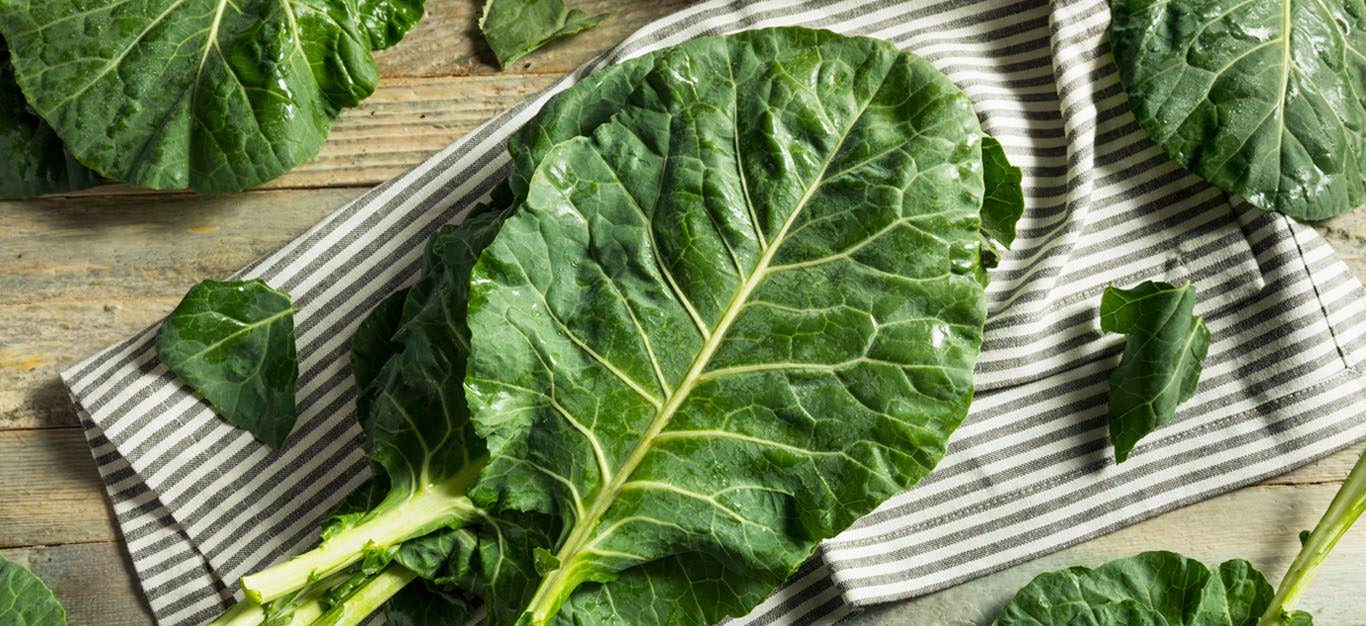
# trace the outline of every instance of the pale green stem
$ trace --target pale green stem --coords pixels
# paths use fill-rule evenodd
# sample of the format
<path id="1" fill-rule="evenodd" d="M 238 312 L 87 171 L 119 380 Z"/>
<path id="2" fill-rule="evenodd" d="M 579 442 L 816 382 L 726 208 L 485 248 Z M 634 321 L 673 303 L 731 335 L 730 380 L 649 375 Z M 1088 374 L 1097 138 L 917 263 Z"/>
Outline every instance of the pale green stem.
<path id="1" fill-rule="evenodd" d="M 264 622 L 265 614 L 260 604 L 249 600 L 244 600 L 235 604 L 227 611 L 205 625 L 206 626 L 257 626 Z"/>
<path id="2" fill-rule="evenodd" d="M 353 626 L 361 623 L 416 577 L 415 573 L 397 564 L 392 564 L 374 577 L 367 581 L 344 600 L 333 607 L 315 621 L 313 625 L 340 626 Z"/>
<path id="3" fill-rule="evenodd" d="M 334 587 L 350 578 L 350 573 L 341 573 L 317 582 L 295 598 L 282 600 L 291 604 L 291 619 L 286 626 L 304 626 L 311 623 L 324 612 L 320 600 Z M 266 620 L 266 614 L 262 604 L 249 599 L 244 599 L 204 626 L 258 626 Z"/>
<path id="4" fill-rule="evenodd" d="M 367 550 L 398 545 L 410 539 L 427 534 L 439 528 L 463 526 L 476 516 L 478 510 L 465 494 L 485 462 L 473 462 L 452 478 L 442 483 L 427 485 L 407 499 L 357 525 L 343 530 L 323 541 L 317 548 L 254 574 L 243 577 L 241 583 L 248 599 L 264 604 L 304 588 L 312 582 L 340 571 L 361 559 Z"/>
<path id="5" fill-rule="evenodd" d="M 1282 580 L 1277 592 L 1260 621 L 1258 626 L 1279 626 L 1283 615 L 1293 609 L 1295 602 L 1311 583 L 1318 567 L 1341 538 L 1366 509 L 1366 453 L 1363 453 L 1323 516 L 1303 544 L 1302 548 Z"/>

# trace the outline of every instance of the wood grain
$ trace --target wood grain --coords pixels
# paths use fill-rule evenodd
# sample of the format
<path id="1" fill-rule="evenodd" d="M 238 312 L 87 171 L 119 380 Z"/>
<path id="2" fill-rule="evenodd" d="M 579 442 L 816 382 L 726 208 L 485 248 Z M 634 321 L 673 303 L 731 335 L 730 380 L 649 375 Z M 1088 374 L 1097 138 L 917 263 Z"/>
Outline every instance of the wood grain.
<path id="1" fill-rule="evenodd" d="M 203 197 L 186 194 L 120 196 L 79 196 L 0 204 L 0 429 L 77 425 L 65 391 L 57 377 L 60 370 L 152 324 L 171 310 L 190 286 L 204 278 L 222 278 L 306 231 L 315 222 L 364 192 L 357 188 L 302 191 L 261 191 L 229 196 Z"/>
<path id="2" fill-rule="evenodd" d="M 229 196 L 150 192 L 114 184 L 62 197 L 0 203 L 0 554 L 29 564 L 55 588 L 75 624 L 141 625 L 151 622 L 130 572 L 101 484 L 57 372 L 162 318 L 195 281 L 224 276 L 290 240 L 371 186 L 401 173 L 511 105 L 539 91 L 650 20 L 692 4 L 689 0 L 574 0 L 577 9 L 617 14 L 595 31 L 551 45 L 500 73 L 474 29 L 482 0 L 430 0 L 427 18 L 400 44 L 375 56 L 384 77 L 378 91 L 359 108 L 344 112 L 319 157 L 260 189 Z M 998 574 L 923 599 L 865 614 L 860 623 L 937 624 L 984 624 L 1001 601 L 1036 573 L 1076 563 L 1094 564 L 1145 549 L 1167 547 L 1210 561 L 1243 555 L 1278 575 L 1295 552 L 1294 532 L 1312 523 L 1362 450 L 1365 443 L 1260 485 L 1201 503 Z M 1330 563 L 1309 597 L 1324 624 L 1366 624 L 1366 598 L 1358 587 L 1366 571 L 1366 531 L 1357 530 Z M 1360 277 L 1366 277 L 1366 210 L 1315 225 Z"/>
<path id="3" fill-rule="evenodd" d="M 0 549 L 49 544 L 109 542 L 119 537 L 101 480 L 92 461 L 80 429 L 65 428 L 21 431 L 0 431 L 0 530 Z"/>
<path id="4" fill-rule="evenodd" d="M 141 626 L 153 623 L 151 613 L 145 606 L 122 544 L 116 541 L 0 550 L 0 556 L 27 566 L 51 587 L 67 613 L 68 623 L 74 626 Z"/>

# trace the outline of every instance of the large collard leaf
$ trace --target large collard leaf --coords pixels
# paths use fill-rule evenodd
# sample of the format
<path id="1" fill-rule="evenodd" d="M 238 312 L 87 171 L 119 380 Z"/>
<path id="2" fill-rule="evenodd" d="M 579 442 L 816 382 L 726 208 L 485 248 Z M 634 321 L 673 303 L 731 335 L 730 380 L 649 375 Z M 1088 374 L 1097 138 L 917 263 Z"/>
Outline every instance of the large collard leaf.
<path id="1" fill-rule="evenodd" d="M 1270 602 L 1273 592 L 1265 577 L 1246 561 L 1233 560 L 1222 563 L 1214 571 L 1198 562 L 1170 552 L 1147 552 L 1131 557 L 1112 561 L 1094 569 L 1075 567 L 1038 576 L 1012 598 L 994 622 L 995 626 L 1054 626 L 1085 624 L 1095 626 L 1255 626 Z"/>
<path id="2" fill-rule="evenodd" d="M 363 18 L 354 0 L 242 0 L 151 0 L 133 3 L 110 0 L 6 0 L 0 3 L 0 30 L 10 42 L 18 80 L 38 114 L 49 122 L 77 158 L 104 176 L 151 188 L 191 188 L 206 192 L 236 191 L 270 180 L 317 153 L 340 109 L 356 105 L 373 91 L 379 75 L 370 53 L 372 45 L 394 40 L 421 5 L 410 1 L 366 2 L 367 12 Z"/>
<path id="3" fill-rule="evenodd" d="M 7 45 L 0 37 L 0 199 L 13 199 L 64 191 L 77 190 L 93 186 L 99 179 L 72 157 L 50 127 L 30 109 L 15 80 Z"/>
<path id="4" fill-rule="evenodd" d="M 288 295 L 273 289 L 260 280 L 222 282 L 206 280 L 191 288 L 159 329 L 156 342 L 157 356 L 162 363 L 208 402 L 225 421 L 248 431 L 261 442 L 278 449 L 292 430 L 296 421 L 295 394 L 298 369 L 294 338 L 293 309 Z"/>
<path id="5" fill-rule="evenodd" d="M 525 198 L 530 180 L 542 158 L 558 143 L 583 135 L 587 135 L 607 121 L 626 105 L 627 100 L 654 65 L 659 53 L 652 52 L 589 74 L 572 87 L 548 100 L 536 116 L 515 132 L 509 139 L 508 147 L 513 166 L 506 179 L 508 207 Z"/>
<path id="6" fill-rule="evenodd" d="M 605 583 L 584 592 L 607 593 L 612 580 L 648 571 L 665 588 L 687 572 L 649 565 L 674 557 L 692 565 L 708 559 L 725 578 L 768 590 L 782 581 L 823 540 L 923 476 L 942 456 L 946 440 L 967 410 L 986 307 L 976 275 L 983 190 L 979 127 L 966 96 L 926 62 L 882 42 L 802 29 L 774 29 L 696 40 L 661 54 L 626 106 L 591 136 L 560 142 L 540 161 L 523 203 L 505 223 L 472 275 L 470 318 L 473 342 L 466 387 L 477 428 L 490 441 L 491 461 L 471 494 L 481 505 L 557 516 L 567 527 L 556 550 L 538 552 L 539 584 L 512 615 L 489 610 L 496 623 L 525 610 L 531 623 L 547 623 L 581 584 Z M 717 585 L 725 611 L 737 613 L 762 594 L 733 593 Z"/>
<path id="7" fill-rule="evenodd" d="M 1127 334 L 1124 354 L 1109 380 L 1108 423 L 1117 462 L 1123 462 L 1140 439 L 1173 419 L 1177 405 L 1193 396 L 1201 371 L 1201 365 L 1209 347 L 1210 333 L 1202 318 L 1193 314 L 1196 297 L 1194 286 L 1189 282 L 1179 287 L 1167 283 L 1145 282 L 1131 289 L 1107 288 L 1103 295 L 1100 310 L 1100 323 L 1102 331 Z"/>
<path id="8" fill-rule="evenodd" d="M 479 28 L 501 67 L 505 68 L 514 61 L 554 40 L 572 35 L 595 27 L 611 15 L 607 14 L 591 16 L 579 10 L 569 10 L 563 0 L 486 0 L 479 24 Z"/>
<path id="9" fill-rule="evenodd" d="M 1242 196 L 1257 207 L 1303 219 L 1320 219 L 1343 213 L 1366 201 L 1366 88 L 1366 5 L 1359 0 L 1112 0 L 1111 40 L 1119 72 L 1139 125 L 1181 165 L 1219 187 Z"/>
<path id="10" fill-rule="evenodd" d="M 51 590 L 35 575 L 23 566 L 0 557 L 0 624 L 16 626 L 65 626 L 66 622 L 65 612 L 54 596 Z"/>

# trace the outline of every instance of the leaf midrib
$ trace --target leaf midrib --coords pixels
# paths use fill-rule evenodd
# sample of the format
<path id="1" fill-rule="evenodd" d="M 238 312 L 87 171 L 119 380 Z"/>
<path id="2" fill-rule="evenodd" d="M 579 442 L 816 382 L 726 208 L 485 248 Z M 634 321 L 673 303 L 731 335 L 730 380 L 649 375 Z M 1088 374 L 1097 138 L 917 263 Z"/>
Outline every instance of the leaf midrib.
<path id="1" fill-rule="evenodd" d="M 297 312 L 294 308 L 289 307 L 284 310 L 257 321 L 248 323 L 236 330 L 193 354 L 186 357 L 186 361 L 198 359 L 209 352 L 238 337 L 257 328 L 270 324 L 283 317 Z M 217 311 L 204 312 L 225 317 L 229 317 Z"/>
<path id="2" fill-rule="evenodd" d="M 713 328 L 684 378 L 652 419 L 649 427 L 610 480 L 598 493 L 585 517 L 576 521 L 573 529 L 556 555 L 559 566 L 543 579 L 525 612 L 531 614 L 533 623 L 540 623 L 554 615 L 538 615 L 538 609 L 554 604 L 554 591 L 569 568 L 570 561 L 587 547 L 592 534 L 632 474 L 652 448 L 654 442 L 689 395 L 701 378 L 711 359 L 752 293 L 767 275 L 766 270 L 781 247 L 791 227 L 826 180 L 826 173 L 876 97 L 891 70 L 890 65 L 879 82 L 879 87 L 870 94 L 832 149 L 814 178 L 763 252 L 750 274 L 727 306 L 721 318 Z M 762 230 L 761 225 L 756 224 L 756 230 Z M 742 158 L 738 152 L 734 158 Z"/>

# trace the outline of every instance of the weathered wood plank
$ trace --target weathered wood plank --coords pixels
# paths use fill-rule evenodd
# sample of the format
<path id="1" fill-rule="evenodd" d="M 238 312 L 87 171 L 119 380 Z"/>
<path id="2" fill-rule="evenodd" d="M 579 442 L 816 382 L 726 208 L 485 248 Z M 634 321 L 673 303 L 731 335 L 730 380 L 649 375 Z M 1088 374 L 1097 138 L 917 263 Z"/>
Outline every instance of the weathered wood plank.
<path id="1" fill-rule="evenodd" d="M 77 626 L 95 625 L 106 626 L 141 626 L 154 623 L 144 602 L 121 543 L 113 542 L 100 542 L 46 547 L 42 546 L 0 551 L 0 555 L 28 567 L 51 587 L 66 611 L 69 625 Z"/>
<path id="2" fill-rule="evenodd" d="M 320 219 L 363 192 L 360 188 L 307 191 L 269 191 L 217 197 L 200 197 L 186 194 L 55 198 L 0 204 L 0 347 L 0 429 L 76 425 L 67 395 L 56 375 L 61 370 L 155 322 L 171 310 L 190 286 L 204 278 L 222 278 L 304 232 Z"/>
<path id="3" fill-rule="evenodd" d="M 0 549 L 35 545 L 111 541 L 119 537 L 103 486 L 81 431 L 73 428 L 0 432 Z"/>
<path id="4" fill-rule="evenodd" d="M 1040 573 L 1077 565 L 1093 566 L 1148 550 L 1173 550 L 1211 564 L 1234 558 L 1248 559 L 1276 582 L 1299 550 L 1297 531 L 1313 526 L 1337 490 L 1337 485 L 1251 487 L 1187 507 L 1015 567 L 921 598 L 872 608 L 846 622 L 855 625 L 894 624 L 921 625 L 987 625 L 992 621 L 1002 605 L 1019 589 Z M 1366 579 L 1366 532 L 1358 528 L 1342 540 L 1299 605 L 1314 615 L 1316 623 L 1349 626 L 1366 625 L 1366 594 L 1362 594 L 1361 581 Z"/>

